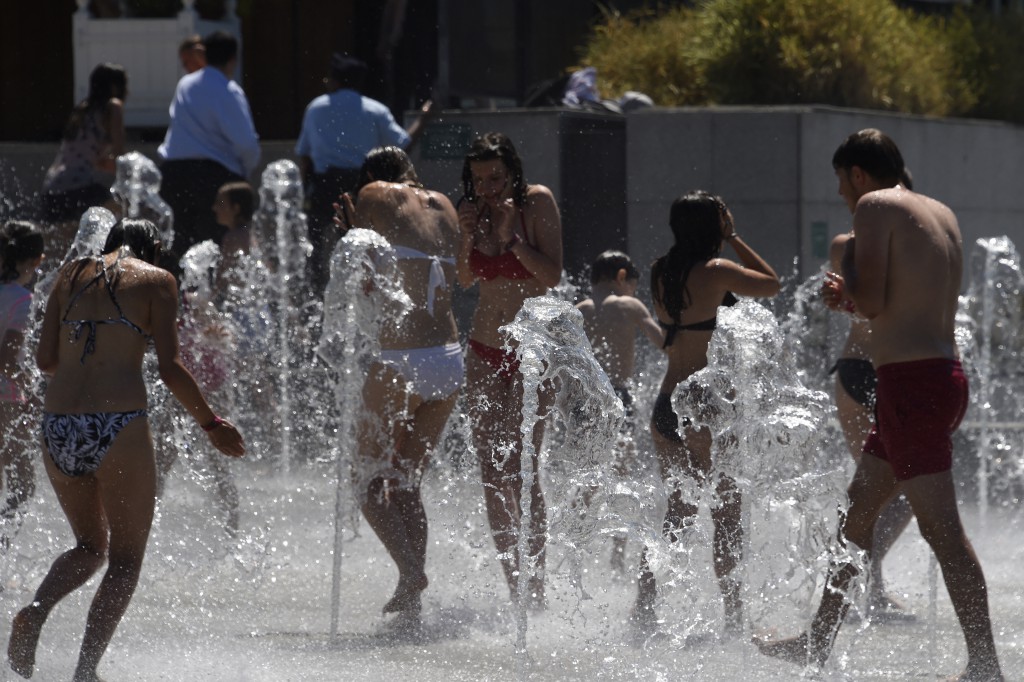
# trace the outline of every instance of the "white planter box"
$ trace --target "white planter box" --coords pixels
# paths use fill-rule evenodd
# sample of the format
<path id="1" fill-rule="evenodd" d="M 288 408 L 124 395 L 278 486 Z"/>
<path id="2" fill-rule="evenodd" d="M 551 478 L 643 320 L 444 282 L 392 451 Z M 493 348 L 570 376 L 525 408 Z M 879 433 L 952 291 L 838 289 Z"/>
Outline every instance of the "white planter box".
<path id="1" fill-rule="evenodd" d="M 125 124 L 129 127 L 161 127 L 169 124 L 169 106 L 178 80 L 184 73 L 178 57 L 178 45 L 193 34 L 206 35 L 215 30 L 224 30 L 240 39 L 240 23 L 234 12 L 234 2 L 226 2 L 226 18 L 221 21 L 202 20 L 191 6 L 193 0 L 183 0 L 184 9 L 174 18 L 132 18 L 98 19 L 91 16 L 87 9 L 88 0 L 78 0 L 79 9 L 73 16 L 74 104 L 87 97 L 90 73 L 98 63 L 111 62 L 124 66 L 128 75 L 128 96 L 125 102 Z M 241 45 L 237 73 L 241 73 Z"/>

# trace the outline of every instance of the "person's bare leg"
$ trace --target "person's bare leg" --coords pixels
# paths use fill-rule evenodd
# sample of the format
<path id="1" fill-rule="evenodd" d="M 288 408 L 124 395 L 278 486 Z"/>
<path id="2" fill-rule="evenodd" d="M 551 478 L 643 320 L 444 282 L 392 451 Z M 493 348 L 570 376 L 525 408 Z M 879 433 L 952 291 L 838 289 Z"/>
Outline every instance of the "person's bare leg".
<path id="1" fill-rule="evenodd" d="M 404 611 L 418 613 L 420 608 L 419 593 L 428 586 L 422 563 L 415 552 L 407 519 L 402 512 L 400 499 L 407 494 L 411 480 L 399 480 L 399 473 L 395 470 L 399 463 L 398 450 L 406 439 L 409 422 L 407 415 L 408 396 L 406 383 L 392 368 L 377 364 L 369 372 L 362 388 L 362 411 L 357 429 L 361 457 L 366 463 L 367 471 L 393 471 L 377 475 L 368 482 L 362 513 L 399 569 L 399 581 L 395 593 L 383 608 L 384 613 Z"/>
<path id="2" fill-rule="evenodd" d="M 419 595 L 427 586 L 427 578 L 423 570 L 423 565 L 410 543 L 407 522 L 396 499 L 402 494 L 397 480 L 376 478 L 370 483 L 367 493 L 367 501 L 361 509 L 369 524 L 383 544 L 399 570 L 399 581 L 393 597 L 383 606 L 383 613 L 403 611 L 420 611 Z"/>
<path id="3" fill-rule="evenodd" d="M 467 355 L 467 389 L 472 392 L 469 405 L 473 440 L 479 462 L 487 514 L 492 536 L 510 592 L 514 598 L 518 590 L 518 562 L 517 540 L 521 515 L 520 501 L 521 491 L 521 453 L 522 445 L 518 427 L 521 410 L 521 394 L 510 384 L 494 374 L 493 369 L 470 351 Z"/>
<path id="4" fill-rule="evenodd" d="M 885 612 L 900 611 L 904 608 L 886 594 L 882 570 L 883 560 L 913 518 L 914 514 L 909 502 L 901 492 L 895 496 L 883 508 L 876 522 L 873 541 L 873 549 L 869 568 L 868 585 L 868 606 Z"/>
<path id="5" fill-rule="evenodd" d="M 641 551 L 638 573 L 637 595 L 630 617 L 643 634 L 649 634 L 657 624 L 655 609 L 657 593 L 656 579 L 649 567 L 646 546 Z M 679 541 L 687 528 L 691 526 L 698 511 L 697 507 L 691 503 L 683 501 L 681 492 L 677 489 L 669 495 L 666 513 L 662 525 L 662 534 L 671 542 Z M 673 469 L 692 471 L 686 447 L 682 442 L 669 440 L 652 428 L 652 437 L 658 459 L 660 472 L 663 480 L 667 480 Z M 693 432 L 694 439 L 700 439 L 699 433 Z"/>
<path id="6" fill-rule="evenodd" d="M 25 407 L 18 403 L 0 402 L 0 471 L 0 494 L 6 485 L 7 495 L 0 495 L 0 518 L 8 515 L 12 516 L 35 494 L 35 473 L 32 460 L 36 443 L 31 432 L 28 413 Z"/>
<path id="7" fill-rule="evenodd" d="M 831 566 L 821 601 L 809 631 L 795 638 L 772 641 L 754 640 L 762 653 L 802 665 L 810 663 L 823 664 L 829 657 L 836 636 L 849 608 L 848 592 L 852 582 L 860 572 L 853 563 L 843 562 Z M 863 454 L 848 490 L 849 506 L 839 530 L 839 543 L 849 549 L 859 549 L 871 554 L 875 522 L 881 509 L 896 492 L 897 482 L 888 463 L 871 455 Z"/>
<path id="8" fill-rule="evenodd" d="M 950 471 L 916 477 L 903 483 L 903 489 L 916 515 L 921 534 L 931 547 L 942 570 L 944 581 L 965 638 L 968 657 L 966 669 L 959 679 L 972 682 L 991 682 L 1003 679 L 995 647 L 989 610 L 987 588 L 982 568 L 961 524 L 956 499 L 955 486 Z"/>
<path id="9" fill-rule="evenodd" d="M 420 491 L 419 482 L 428 458 L 440 439 L 449 416 L 455 405 L 457 393 L 445 399 L 421 402 L 414 398 L 411 404 L 413 415 L 408 431 L 400 446 L 400 468 L 406 477 L 407 485 L 394 493 L 392 500 L 405 528 L 404 537 L 410 559 L 416 568 L 406 576 L 401 576 L 394 596 L 384 608 L 385 612 L 399 609 L 388 606 L 397 606 L 418 597 L 428 584 L 425 572 L 428 532 L 428 525 Z"/>
<path id="10" fill-rule="evenodd" d="M 713 552 L 714 568 L 723 600 L 725 623 L 725 632 L 733 634 L 739 634 L 743 628 L 743 605 L 741 593 L 742 585 L 736 570 L 742 557 L 743 543 L 742 512 L 742 497 L 733 479 L 722 475 L 715 490 L 720 504 L 710 511 L 714 527 Z"/>
<path id="11" fill-rule="evenodd" d="M 96 680 L 96 669 L 128 606 L 138 583 L 153 518 L 155 499 L 155 464 L 147 420 L 140 416 L 124 427 L 111 446 L 96 474 L 99 485 L 99 492 L 110 529 L 107 569 L 100 583 L 89 610 L 79 658 L 74 677 L 75 682 Z"/>
<path id="12" fill-rule="evenodd" d="M 884 559 L 914 516 L 904 496 L 898 495 L 884 507 L 876 522 L 868 579 L 868 606 L 896 611 L 900 607 L 885 594 L 882 567 Z M 864 444 L 872 428 L 874 419 L 871 411 L 848 394 L 837 376 L 835 384 L 835 400 L 838 418 L 851 455 L 856 462 L 860 461 Z"/>
<path id="13" fill-rule="evenodd" d="M 54 561 L 35 594 L 32 603 L 20 610 L 13 620 L 8 649 L 8 663 L 17 674 L 27 678 L 32 676 L 39 634 L 50 612 L 62 599 L 85 583 L 104 564 L 108 546 L 108 528 L 99 493 L 99 486 L 95 476 L 72 478 L 65 476 L 55 467 L 44 447 L 44 464 L 56 496 L 76 538 L 76 547 L 63 553 Z"/>

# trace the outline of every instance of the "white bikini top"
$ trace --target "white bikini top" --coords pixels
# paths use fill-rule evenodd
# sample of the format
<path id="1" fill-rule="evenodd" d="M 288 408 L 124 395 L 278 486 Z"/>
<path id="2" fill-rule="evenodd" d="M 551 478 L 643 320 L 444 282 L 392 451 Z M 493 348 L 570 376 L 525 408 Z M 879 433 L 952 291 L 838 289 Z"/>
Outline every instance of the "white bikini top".
<path id="1" fill-rule="evenodd" d="M 432 256 L 410 247 L 395 245 L 393 248 L 397 259 L 424 259 L 431 260 L 427 291 L 427 310 L 432 316 L 434 309 L 435 291 L 439 288 L 443 291 L 447 291 L 448 285 L 441 263 L 455 264 L 455 259 L 450 257 L 444 258 L 437 256 Z"/>

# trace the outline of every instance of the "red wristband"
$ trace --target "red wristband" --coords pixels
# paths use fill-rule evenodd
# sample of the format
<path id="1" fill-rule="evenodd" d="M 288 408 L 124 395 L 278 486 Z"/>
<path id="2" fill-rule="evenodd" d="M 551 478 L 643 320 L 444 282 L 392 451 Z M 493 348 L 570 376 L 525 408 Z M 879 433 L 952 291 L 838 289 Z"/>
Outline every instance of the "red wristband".
<path id="1" fill-rule="evenodd" d="M 212 421 L 206 424 L 201 427 L 205 432 L 209 432 L 218 427 L 224 424 L 225 422 L 220 416 L 215 415 Z"/>
<path id="2" fill-rule="evenodd" d="M 852 314 L 856 312 L 856 308 L 854 302 L 848 299 L 843 302 L 842 307 L 845 311 Z"/>

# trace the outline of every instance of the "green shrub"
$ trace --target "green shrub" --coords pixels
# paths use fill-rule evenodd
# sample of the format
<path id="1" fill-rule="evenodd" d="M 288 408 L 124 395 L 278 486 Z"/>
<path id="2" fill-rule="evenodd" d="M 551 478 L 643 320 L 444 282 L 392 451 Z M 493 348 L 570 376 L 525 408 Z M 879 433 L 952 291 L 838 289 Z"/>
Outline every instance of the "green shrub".
<path id="1" fill-rule="evenodd" d="M 961 15 L 955 33 L 956 47 L 961 53 L 960 68 L 966 81 L 976 84 L 978 92 L 978 100 L 975 106 L 965 113 L 971 116 L 1024 123 L 1024 51 L 1020 50 L 1024 42 L 1024 18 L 1019 15 L 1004 15 L 996 18 L 985 12 L 975 11 L 968 15 Z"/>
<path id="2" fill-rule="evenodd" d="M 1007 108 L 1004 100 L 1024 98 L 1020 86 L 1007 96 L 995 91 L 996 80 L 1024 84 L 1020 69 L 1009 75 L 1008 68 L 988 66 L 995 61 L 1023 66 L 1024 59 L 1012 49 L 1021 42 L 1021 31 L 1000 39 L 983 32 L 1007 33 L 1004 25 L 989 21 L 980 23 L 961 12 L 946 18 L 918 15 L 896 6 L 891 0 L 707 0 L 694 9 L 674 9 L 657 13 L 650 11 L 623 16 L 608 14 L 596 28 L 582 52 L 582 62 L 597 67 L 603 96 L 614 97 L 629 89 L 648 93 L 659 105 L 760 104 L 812 103 L 890 110 L 939 116 L 964 115 Z"/>

